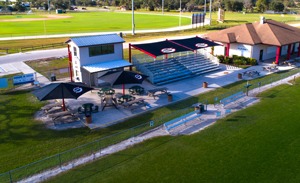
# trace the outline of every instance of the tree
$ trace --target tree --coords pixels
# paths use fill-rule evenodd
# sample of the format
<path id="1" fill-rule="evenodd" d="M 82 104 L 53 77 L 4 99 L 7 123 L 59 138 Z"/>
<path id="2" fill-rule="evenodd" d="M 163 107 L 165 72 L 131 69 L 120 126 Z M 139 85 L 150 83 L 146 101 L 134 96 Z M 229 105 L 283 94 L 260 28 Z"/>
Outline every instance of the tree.
<path id="1" fill-rule="evenodd" d="M 260 12 L 263 12 L 268 9 L 268 1 L 266 0 L 257 0 L 256 3 L 257 10 Z"/>
<path id="2" fill-rule="evenodd" d="M 20 12 L 24 12 L 26 9 L 24 5 L 23 5 L 21 0 L 17 0 L 14 7 L 16 11 Z"/>
<path id="3" fill-rule="evenodd" d="M 269 8 L 272 10 L 274 10 L 276 12 L 282 12 L 283 11 L 285 7 L 284 4 L 278 1 L 272 1 L 270 4 Z"/>
<path id="4" fill-rule="evenodd" d="M 232 4 L 232 11 L 242 11 L 243 9 L 243 3 L 239 1 L 233 1 Z"/>
<path id="5" fill-rule="evenodd" d="M 251 0 L 244 0 L 244 7 L 247 13 L 248 12 L 252 12 L 253 10 L 253 5 Z"/>

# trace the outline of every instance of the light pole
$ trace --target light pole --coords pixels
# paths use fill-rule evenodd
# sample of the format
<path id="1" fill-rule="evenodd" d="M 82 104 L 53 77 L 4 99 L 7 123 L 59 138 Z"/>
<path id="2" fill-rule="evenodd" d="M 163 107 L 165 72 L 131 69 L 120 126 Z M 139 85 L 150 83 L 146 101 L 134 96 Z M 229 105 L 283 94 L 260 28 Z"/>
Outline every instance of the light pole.
<path id="1" fill-rule="evenodd" d="M 204 14 L 206 14 L 206 0 L 204 0 Z"/>
<path id="2" fill-rule="evenodd" d="M 50 15 L 50 0 L 48 0 L 48 11 Z"/>
<path id="3" fill-rule="evenodd" d="M 135 28 L 134 15 L 134 0 L 132 0 L 132 35 L 135 35 Z"/>
<path id="4" fill-rule="evenodd" d="M 164 0 L 162 0 L 162 14 L 164 14 Z"/>
<path id="5" fill-rule="evenodd" d="M 181 12 L 182 14 L 181 5 L 181 0 L 180 1 L 180 9 L 179 7 L 180 11 L 179 22 L 179 30 L 181 26 Z"/>
<path id="6" fill-rule="evenodd" d="M 210 8 L 209 6 L 210 16 L 209 25 L 211 25 L 211 20 L 212 22 L 211 18 L 212 20 L 212 11 L 211 13 L 212 7 L 212 0 L 210 0 Z"/>

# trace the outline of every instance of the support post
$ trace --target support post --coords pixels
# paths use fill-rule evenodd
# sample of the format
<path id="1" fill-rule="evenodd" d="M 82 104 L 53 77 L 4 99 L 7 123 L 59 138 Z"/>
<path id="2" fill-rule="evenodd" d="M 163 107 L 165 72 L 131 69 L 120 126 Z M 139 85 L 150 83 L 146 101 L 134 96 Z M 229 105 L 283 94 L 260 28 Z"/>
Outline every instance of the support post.
<path id="1" fill-rule="evenodd" d="M 132 58 L 131 47 L 131 43 L 129 43 L 129 63 L 133 64 L 132 63 Z M 130 71 L 132 71 L 132 66 L 130 66 Z"/>
<path id="2" fill-rule="evenodd" d="M 299 58 L 300 54 L 300 41 L 298 44 L 298 51 L 297 55 Z"/>
<path id="3" fill-rule="evenodd" d="M 70 81 L 73 82 L 72 67 L 72 55 L 70 49 L 70 45 L 68 45 L 68 55 L 69 63 L 69 67 Z"/>
<path id="4" fill-rule="evenodd" d="M 290 60 L 291 52 L 291 46 L 293 45 L 289 44 L 288 47 L 287 55 L 286 60 Z"/>
<path id="5" fill-rule="evenodd" d="M 227 43 L 226 51 L 226 55 L 224 56 L 229 57 L 230 45 L 230 43 Z"/>
<path id="6" fill-rule="evenodd" d="M 279 62 L 280 54 L 281 47 L 279 46 L 277 46 L 276 54 L 276 58 L 275 62 L 278 66 Z"/>

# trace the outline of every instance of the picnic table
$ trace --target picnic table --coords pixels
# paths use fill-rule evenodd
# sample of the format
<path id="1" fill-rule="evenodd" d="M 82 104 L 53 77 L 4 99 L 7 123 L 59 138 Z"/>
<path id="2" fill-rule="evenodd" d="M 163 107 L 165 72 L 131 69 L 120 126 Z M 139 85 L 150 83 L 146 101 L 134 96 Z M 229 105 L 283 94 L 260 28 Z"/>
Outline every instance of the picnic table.
<path id="1" fill-rule="evenodd" d="M 115 90 L 109 87 L 105 87 L 100 89 L 99 90 L 98 95 L 101 97 L 107 95 L 111 95 L 115 94 Z"/>
<path id="2" fill-rule="evenodd" d="M 129 88 L 129 93 L 133 95 L 140 95 L 144 93 L 144 88 L 140 86 L 136 85 Z"/>
<path id="3" fill-rule="evenodd" d="M 104 107 L 113 106 L 117 109 L 118 109 L 117 104 L 116 98 L 114 98 L 111 94 L 110 96 L 106 96 L 103 101 L 102 107 L 102 111 L 106 108 Z"/>
<path id="4" fill-rule="evenodd" d="M 49 104 L 41 108 L 43 110 L 46 112 L 47 112 L 53 108 L 61 108 L 62 107 L 60 103 L 51 103 L 53 104 Z"/>
<path id="5" fill-rule="evenodd" d="M 91 115 L 91 113 L 99 112 L 98 111 L 98 106 L 94 106 L 94 104 L 92 103 L 84 103 L 86 104 L 82 104 L 82 106 L 78 108 L 78 113 L 81 114 L 85 114 L 85 116 L 87 116 Z"/>
<path id="6" fill-rule="evenodd" d="M 146 105 L 145 100 L 144 98 L 139 98 L 126 102 L 122 103 L 122 106 L 126 109 L 132 110 L 137 108 L 141 105 L 145 106 Z"/>
<path id="7" fill-rule="evenodd" d="M 126 95 L 122 95 L 117 98 L 117 101 L 122 104 L 122 103 L 134 100 L 135 98 L 135 97 L 131 95 L 125 94 Z"/>
<path id="8" fill-rule="evenodd" d="M 154 94 L 157 92 L 165 93 L 168 94 L 167 89 L 166 87 L 157 87 L 159 88 L 149 89 L 148 92 L 148 96 L 152 97 L 150 96 L 154 97 L 154 100 L 156 95 Z"/>
<path id="9" fill-rule="evenodd" d="M 72 111 L 60 111 L 62 112 L 57 112 L 53 114 L 49 114 L 48 117 L 52 118 L 52 120 L 55 120 L 62 117 L 70 115 L 73 116 L 75 113 Z"/>

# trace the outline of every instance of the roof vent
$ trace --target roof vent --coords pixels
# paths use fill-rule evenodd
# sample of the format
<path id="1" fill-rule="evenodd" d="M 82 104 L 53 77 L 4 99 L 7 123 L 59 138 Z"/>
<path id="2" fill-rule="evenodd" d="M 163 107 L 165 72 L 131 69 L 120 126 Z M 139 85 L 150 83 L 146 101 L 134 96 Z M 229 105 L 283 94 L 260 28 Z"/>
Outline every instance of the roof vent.
<path id="1" fill-rule="evenodd" d="M 265 22 L 265 18 L 266 17 L 262 16 L 260 18 L 260 24 L 264 24 Z"/>

